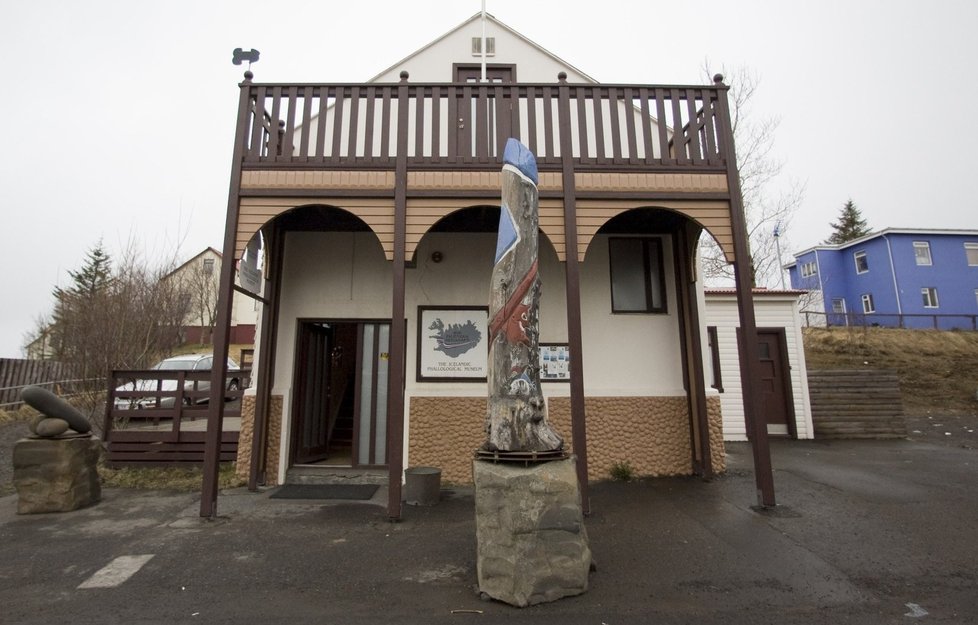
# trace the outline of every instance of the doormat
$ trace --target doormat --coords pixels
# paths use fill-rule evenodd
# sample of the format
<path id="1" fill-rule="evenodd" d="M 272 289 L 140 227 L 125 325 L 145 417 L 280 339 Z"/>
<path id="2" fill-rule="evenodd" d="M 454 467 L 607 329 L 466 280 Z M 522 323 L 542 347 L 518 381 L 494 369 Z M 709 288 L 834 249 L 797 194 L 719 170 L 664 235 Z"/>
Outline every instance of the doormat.
<path id="1" fill-rule="evenodd" d="M 287 484 L 278 489 L 270 498 L 294 499 L 327 499 L 366 500 L 371 499 L 378 489 L 378 485 L 370 484 Z"/>

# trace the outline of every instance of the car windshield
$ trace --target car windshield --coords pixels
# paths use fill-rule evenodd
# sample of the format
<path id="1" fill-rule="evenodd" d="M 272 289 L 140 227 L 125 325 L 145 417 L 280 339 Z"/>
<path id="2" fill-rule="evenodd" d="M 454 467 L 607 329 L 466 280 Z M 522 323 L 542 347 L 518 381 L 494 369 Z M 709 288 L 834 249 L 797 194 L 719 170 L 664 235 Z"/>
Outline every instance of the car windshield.
<path id="1" fill-rule="evenodd" d="M 163 361 L 154 366 L 153 369 L 158 370 L 189 370 L 193 369 L 195 359 L 180 359 L 176 360 L 172 359 Z"/>

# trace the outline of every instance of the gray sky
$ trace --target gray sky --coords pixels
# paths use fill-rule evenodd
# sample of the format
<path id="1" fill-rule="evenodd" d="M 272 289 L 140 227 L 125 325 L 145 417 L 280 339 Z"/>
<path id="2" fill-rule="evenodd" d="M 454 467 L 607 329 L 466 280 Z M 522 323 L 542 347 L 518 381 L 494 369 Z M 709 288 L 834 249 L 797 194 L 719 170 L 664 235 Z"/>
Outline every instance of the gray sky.
<path id="1" fill-rule="evenodd" d="M 180 261 L 222 241 L 240 68 L 230 63 L 232 48 L 258 48 L 263 56 L 253 68 L 257 81 L 364 81 L 479 11 L 480 0 L 453 0 L 328 2 L 175 0 L 165 2 L 0 0 L 0 59 L 3 63 L 3 95 L 0 99 L 0 203 L 5 239 L 0 251 L 0 357 L 19 357 L 23 334 L 32 327 L 34 318 L 50 309 L 52 288 L 67 281 L 67 270 L 79 267 L 86 251 L 101 238 L 112 255 L 134 240 L 149 255 L 172 255 L 179 245 Z M 789 231 L 785 254 L 814 245 L 826 238 L 843 202 L 852 197 L 872 227 L 978 228 L 974 145 L 978 145 L 978 79 L 974 76 L 978 3 L 971 1 L 704 1 L 697 2 L 488 0 L 488 12 L 601 82 L 702 83 L 702 64 L 750 67 L 762 80 L 751 114 L 781 117 L 774 155 L 786 162 L 779 186 L 801 181 L 808 189 Z"/>

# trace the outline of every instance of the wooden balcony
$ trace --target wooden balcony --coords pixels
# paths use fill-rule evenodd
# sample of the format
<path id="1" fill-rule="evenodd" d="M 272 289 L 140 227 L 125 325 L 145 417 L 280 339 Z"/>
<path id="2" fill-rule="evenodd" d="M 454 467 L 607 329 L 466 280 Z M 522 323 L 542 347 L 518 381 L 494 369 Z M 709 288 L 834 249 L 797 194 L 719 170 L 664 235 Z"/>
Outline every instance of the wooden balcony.
<path id="1" fill-rule="evenodd" d="M 569 84 L 563 80 L 550 84 L 451 83 L 419 84 L 409 82 L 405 73 L 400 84 L 269 84 L 243 83 L 238 132 L 242 139 L 239 164 L 243 170 L 396 170 L 399 157 L 408 170 L 497 171 L 501 152 L 507 137 L 517 137 L 536 154 L 540 172 L 561 172 L 569 163 L 575 172 L 724 173 L 728 149 L 723 140 L 726 120 L 723 83 L 710 86 Z M 571 152 L 568 164 L 562 152 Z"/>

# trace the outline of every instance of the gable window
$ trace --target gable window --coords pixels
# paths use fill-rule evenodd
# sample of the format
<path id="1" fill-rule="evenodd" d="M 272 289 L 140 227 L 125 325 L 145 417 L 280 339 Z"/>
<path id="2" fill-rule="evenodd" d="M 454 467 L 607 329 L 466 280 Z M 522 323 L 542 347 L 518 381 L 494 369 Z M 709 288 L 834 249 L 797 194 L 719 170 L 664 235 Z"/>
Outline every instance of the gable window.
<path id="1" fill-rule="evenodd" d="M 481 46 L 482 38 L 480 37 L 472 37 L 472 56 L 480 56 L 482 52 L 482 44 Z M 486 56 L 495 56 L 495 37 L 486 37 Z"/>
<path id="2" fill-rule="evenodd" d="M 802 277 L 811 277 L 817 273 L 817 267 L 815 262 L 806 262 L 801 265 L 800 273 Z"/>
<path id="3" fill-rule="evenodd" d="M 939 306 L 937 290 L 935 287 L 925 287 L 921 289 L 923 304 L 924 308 L 938 308 Z"/>
<path id="4" fill-rule="evenodd" d="M 919 241 L 913 242 L 914 253 L 916 265 L 921 266 L 928 266 L 932 265 L 932 260 L 929 242 Z"/>
<path id="5" fill-rule="evenodd" d="M 868 261 L 866 252 L 862 251 L 854 252 L 854 259 L 856 271 L 857 274 L 865 273 L 869 271 Z"/>
<path id="6" fill-rule="evenodd" d="M 657 238 L 609 238 L 609 254 L 613 313 L 666 313 L 665 279 L 663 265 L 662 241 Z"/>
<path id="7" fill-rule="evenodd" d="M 212 258 L 204 258 L 202 267 L 204 275 L 209 275 L 213 273 L 215 264 L 215 260 Z"/>
<path id="8" fill-rule="evenodd" d="M 968 266 L 978 266 L 978 242 L 965 242 L 964 245 Z"/>
<path id="9" fill-rule="evenodd" d="M 873 313 L 875 312 L 875 308 L 872 295 L 870 292 L 861 296 L 863 311 L 866 314 Z"/>

